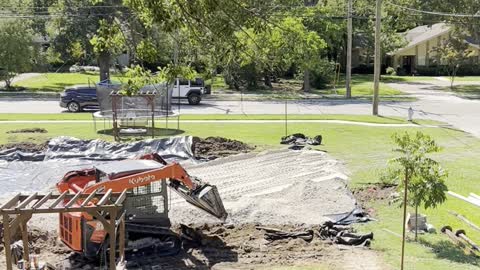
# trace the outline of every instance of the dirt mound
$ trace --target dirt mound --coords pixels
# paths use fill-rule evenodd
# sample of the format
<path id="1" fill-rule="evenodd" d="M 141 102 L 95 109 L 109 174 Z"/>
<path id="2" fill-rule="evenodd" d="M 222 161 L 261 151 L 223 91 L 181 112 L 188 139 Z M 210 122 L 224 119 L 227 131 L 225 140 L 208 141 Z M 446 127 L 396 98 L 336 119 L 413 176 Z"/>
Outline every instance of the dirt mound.
<path id="1" fill-rule="evenodd" d="M 197 137 L 193 137 L 193 145 L 192 149 L 196 158 L 201 159 L 213 160 L 220 157 L 224 157 L 240 153 L 245 153 L 250 151 L 255 148 L 240 141 L 234 140 L 229 139 L 221 137 L 208 137 L 204 139 Z"/>
<path id="2" fill-rule="evenodd" d="M 20 129 L 8 131 L 5 133 L 48 133 L 48 131 L 46 129 L 42 128 L 28 128 L 24 129 Z"/>
<path id="3" fill-rule="evenodd" d="M 392 200 L 397 196 L 396 193 L 397 186 L 389 185 L 369 185 L 369 186 L 357 188 L 352 191 L 354 196 L 361 204 L 365 206 L 372 202 L 382 200 Z"/>
<path id="4" fill-rule="evenodd" d="M 48 143 L 49 142 L 39 143 L 40 144 L 25 142 L 21 142 L 19 143 L 11 143 L 0 145 L 0 151 L 2 151 L 8 149 L 12 151 L 12 152 L 16 151 L 27 152 L 31 153 L 32 152 L 38 152 L 46 150 Z"/>

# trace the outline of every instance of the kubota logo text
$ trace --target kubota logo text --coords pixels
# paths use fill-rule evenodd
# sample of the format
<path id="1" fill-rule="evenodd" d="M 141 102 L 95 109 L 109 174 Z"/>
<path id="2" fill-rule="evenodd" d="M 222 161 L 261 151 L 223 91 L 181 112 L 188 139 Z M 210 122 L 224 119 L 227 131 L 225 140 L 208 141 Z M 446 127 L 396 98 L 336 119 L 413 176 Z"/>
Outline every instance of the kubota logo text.
<path id="1" fill-rule="evenodd" d="M 145 176 L 140 176 L 130 179 L 129 180 L 129 184 L 130 184 L 134 185 L 143 183 L 148 182 L 149 182 L 155 179 L 155 176 L 153 175 L 147 175 Z"/>

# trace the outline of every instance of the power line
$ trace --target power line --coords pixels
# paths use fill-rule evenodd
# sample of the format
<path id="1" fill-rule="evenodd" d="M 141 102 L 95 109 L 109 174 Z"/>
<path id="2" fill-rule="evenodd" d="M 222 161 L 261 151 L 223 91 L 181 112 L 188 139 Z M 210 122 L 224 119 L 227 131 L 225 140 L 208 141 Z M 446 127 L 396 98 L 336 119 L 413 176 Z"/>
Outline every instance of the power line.
<path id="1" fill-rule="evenodd" d="M 395 4 L 390 2 L 385 2 L 389 5 L 394 6 L 398 8 L 414 12 L 432 15 L 444 16 L 449 17 L 461 17 L 476 18 L 480 18 L 480 14 L 464 14 L 448 13 L 431 11 L 421 10 L 407 7 Z"/>

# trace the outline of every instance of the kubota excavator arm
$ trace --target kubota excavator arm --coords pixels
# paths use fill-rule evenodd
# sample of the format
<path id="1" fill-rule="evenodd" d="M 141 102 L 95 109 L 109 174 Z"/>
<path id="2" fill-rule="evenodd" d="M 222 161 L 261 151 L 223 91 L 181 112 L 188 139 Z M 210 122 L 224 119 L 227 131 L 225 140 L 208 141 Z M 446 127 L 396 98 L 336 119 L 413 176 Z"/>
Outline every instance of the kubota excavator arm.
<path id="1" fill-rule="evenodd" d="M 188 202 L 193 205 L 222 220 L 227 219 L 227 212 L 226 212 L 216 187 L 190 176 L 180 164 L 176 163 L 168 163 L 159 156 L 155 154 L 150 154 L 139 158 L 145 160 L 155 160 L 159 167 L 124 176 L 109 179 L 109 174 L 103 177 L 107 179 L 99 179 L 98 171 L 95 173 L 90 170 L 81 171 L 77 171 L 77 177 L 72 177 L 68 173 L 63 181 L 56 185 L 60 192 L 67 190 L 78 192 L 90 193 L 95 192 L 103 192 L 110 189 L 114 192 L 121 192 L 125 189 L 129 190 L 136 187 L 145 186 L 156 181 L 164 181 L 168 180 L 169 187 L 174 190 Z M 70 178 L 77 179 L 77 181 L 69 181 Z M 123 169 L 128 170 L 128 168 Z"/>

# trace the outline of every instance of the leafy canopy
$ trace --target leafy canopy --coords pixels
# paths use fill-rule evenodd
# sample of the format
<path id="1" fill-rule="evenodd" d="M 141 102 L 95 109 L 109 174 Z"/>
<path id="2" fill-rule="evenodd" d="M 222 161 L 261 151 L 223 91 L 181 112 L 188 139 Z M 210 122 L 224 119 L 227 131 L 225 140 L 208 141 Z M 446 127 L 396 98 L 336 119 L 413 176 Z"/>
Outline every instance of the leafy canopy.
<path id="1" fill-rule="evenodd" d="M 32 64 L 33 50 L 33 43 L 32 32 L 28 24 L 19 20 L 7 19 L 0 19 L 0 79 L 5 81 L 8 89 L 11 83 L 11 79 L 17 74 L 28 70 Z"/>
<path id="2" fill-rule="evenodd" d="M 442 150 L 431 137 L 420 132 L 416 132 L 414 136 L 406 132 L 403 134 L 394 134 L 393 139 L 397 147 L 393 151 L 400 155 L 388 161 L 391 165 L 390 170 L 391 177 L 397 179 L 400 183 L 399 188 L 405 188 L 405 179 L 408 179 L 407 189 L 411 195 L 407 200 L 410 206 L 418 206 L 422 205 L 426 208 L 435 207 L 445 201 L 446 197 L 445 193 L 448 189 L 445 183 L 447 175 L 446 171 L 442 168 L 438 162 L 428 156 L 431 154 Z"/>

